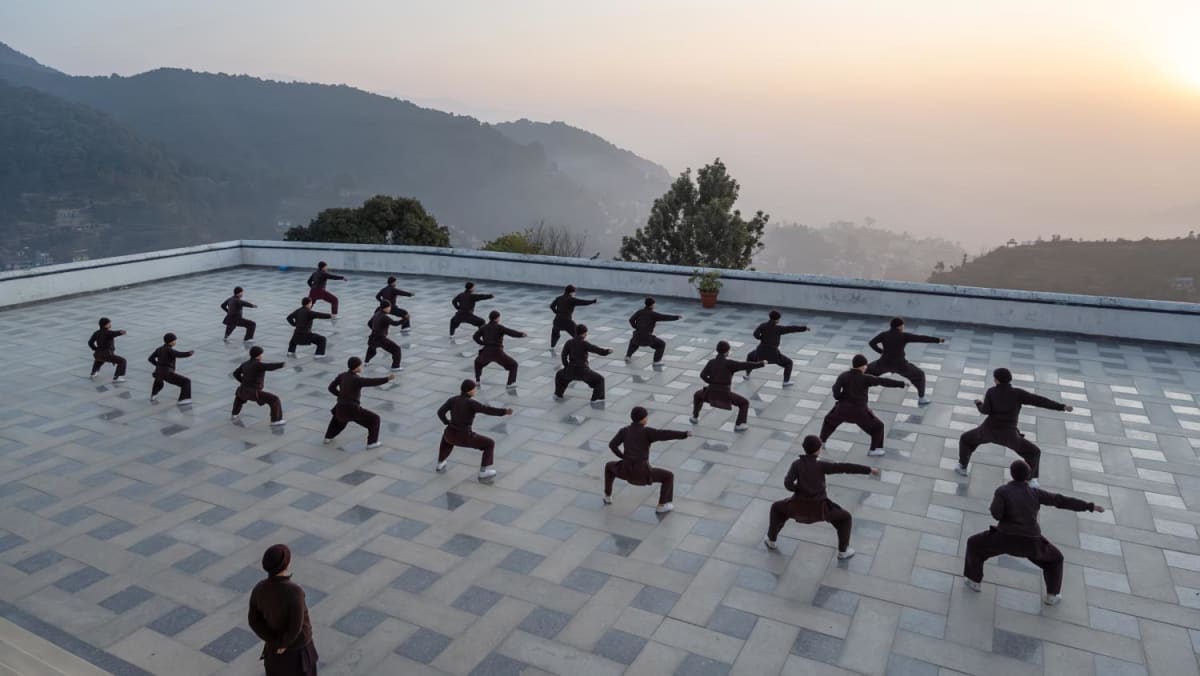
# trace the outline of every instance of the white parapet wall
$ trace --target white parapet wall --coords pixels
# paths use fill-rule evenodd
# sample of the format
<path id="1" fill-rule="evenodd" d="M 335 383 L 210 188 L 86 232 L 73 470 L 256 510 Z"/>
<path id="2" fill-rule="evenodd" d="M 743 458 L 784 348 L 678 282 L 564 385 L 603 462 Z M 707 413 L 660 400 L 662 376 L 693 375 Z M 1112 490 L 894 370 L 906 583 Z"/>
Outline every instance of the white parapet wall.
<path id="1" fill-rule="evenodd" d="M 245 240 L 0 273 L 0 308 L 243 265 L 311 269 L 323 259 L 335 270 L 402 276 L 436 276 L 561 287 L 573 283 L 585 294 L 608 291 L 694 300 L 696 293 L 688 281 L 691 269 L 672 266 L 417 247 Z M 1157 341 L 1194 345 L 1200 342 L 1200 304 L 924 284 L 743 271 L 725 271 L 720 299 L 724 302 L 755 304 L 805 312 L 848 313 L 961 323 L 1112 338 Z"/>
<path id="2" fill-rule="evenodd" d="M 972 324 L 1019 329 L 1092 335 L 1102 337 L 1194 344 L 1200 343 L 1200 304 L 982 288 L 744 271 L 725 271 L 720 300 L 815 312 L 840 312 Z M 462 279 L 502 281 L 558 287 L 573 283 L 585 294 L 597 291 L 613 291 L 667 297 L 696 298 L 696 292 L 689 283 L 690 269 L 674 266 L 496 253 L 482 251 L 396 246 L 305 243 L 243 240 L 243 264 L 311 269 L 321 259 L 335 269 L 400 275 L 453 277 Z"/>
<path id="3" fill-rule="evenodd" d="M 57 298 L 105 290 L 167 278 L 242 265 L 240 241 L 228 241 L 219 243 L 48 266 L 0 273 L 0 307 L 19 305 Z"/>

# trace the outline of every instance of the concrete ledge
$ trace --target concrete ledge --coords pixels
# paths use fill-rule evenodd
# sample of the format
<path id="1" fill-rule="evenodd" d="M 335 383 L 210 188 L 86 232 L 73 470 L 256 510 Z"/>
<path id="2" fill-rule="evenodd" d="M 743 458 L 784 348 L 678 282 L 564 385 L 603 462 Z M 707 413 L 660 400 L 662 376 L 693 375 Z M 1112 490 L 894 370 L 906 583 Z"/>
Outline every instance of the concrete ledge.
<path id="1" fill-rule="evenodd" d="M 687 280 L 693 270 L 685 267 L 420 247 L 241 240 L 0 274 L 0 308 L 241 265 L 311 269 L 318 260 L 326 260 L 335 270 L 500 281 L 558 287 L 574 283 L 586 292 L 607 291 L 685 298 L 697 297 Z M 1200 343 L 1200 304 L 1010 290 L 743 271 L 725 271 L 721 300 L 817 312 L 851 313 L 908 318 L 1116 338 L 1190 344 Z"/>

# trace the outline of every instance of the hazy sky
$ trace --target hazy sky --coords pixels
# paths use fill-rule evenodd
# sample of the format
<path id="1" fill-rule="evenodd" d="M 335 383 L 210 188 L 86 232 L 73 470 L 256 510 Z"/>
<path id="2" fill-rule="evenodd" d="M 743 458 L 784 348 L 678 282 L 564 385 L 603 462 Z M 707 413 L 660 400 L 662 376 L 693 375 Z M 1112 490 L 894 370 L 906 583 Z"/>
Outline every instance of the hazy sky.
<path id="1" fill-rule="evenodd" d="M 1200 0 L 865 0 L 854 2 L 787 0 L 467 0 L 431 2 L 119 0 L 3 0 L 0 4 L 0 40 L 51 66 L 75 74 L 132 74 L 162 65 L 351 85 L 494 121 L 517 118 L 560 120 L 586 128 L 678 172 L 721 156 L 742 184 L 743 209 L 766 209 L 774 220 L 817 224 L 869 216 L 894 229 L 947 236 L 971 245 L 1042 235 L 1133 236 L 1179 234 L 1200 226 Z"/>

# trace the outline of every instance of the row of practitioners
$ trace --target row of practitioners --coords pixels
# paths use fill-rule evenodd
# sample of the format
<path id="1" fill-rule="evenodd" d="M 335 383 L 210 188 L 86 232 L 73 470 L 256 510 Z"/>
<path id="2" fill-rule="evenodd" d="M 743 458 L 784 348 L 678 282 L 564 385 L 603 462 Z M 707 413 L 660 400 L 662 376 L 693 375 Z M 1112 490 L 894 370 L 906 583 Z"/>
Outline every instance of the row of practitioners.
<path id="1" fill-rule="evenodd" d="M 1043 603 L 1054 606 L 1061 602 L 1064 561 L 1063 553 L 1043 535 L 1039 523 L 1040 508 L 1044 506 L 1080 512 L 1104 512 L 1102 505 L 1039 489 L 1030 483 L 1032 468 L 1023 460 L 1015 460 L 1008 469 L 1012 480 L 995 490 L 989 511 L 997 523 L 967 539 L 963 568 L 964 586 L 975 592 L 981 592 L 985 561 L 1001 554 L 1025 558 L 1042 570 L 1045 590 Z M 267 674 L 316 675 L 318 658 L 303 589 L 291 577 L 291 550 L 284 544 L 274 544 L 263 553 L 262 566 L 267 576 L 251 590 L 247 622 L 263 643 L 262 656 Z M 880 469 L 859 464 L 821 460 L 823 445 L 818 436 L 808 435 L 802 442 L 803 454 L 790 465 L 783 484 L 791 495 L 770 505 L 768 530 L 763 542 L 769 550 L 778 551 L 777 537 L 788 520 L 806 524 L 826 522 L 835 527 L 838 560 L 854 557 L 855 550 L 849 546 L 853 520 L 850 513 L 827 496 L 827 476 L 838 474 L 880 475 Z M 650 465 L 649 456 L 652 443 L 689 437 L 689 431 L 660 429 L 648 426 L 649 412 L 637 406 L 631 412 L 631 423 L 614 436 L 609 446 L 619 459 L 605 465 L 603 503 L 611 505 L 614 480 L 619 478 L 633 485 L 660 484 L 659 512 L 671 511 L 672 472 Z"/>

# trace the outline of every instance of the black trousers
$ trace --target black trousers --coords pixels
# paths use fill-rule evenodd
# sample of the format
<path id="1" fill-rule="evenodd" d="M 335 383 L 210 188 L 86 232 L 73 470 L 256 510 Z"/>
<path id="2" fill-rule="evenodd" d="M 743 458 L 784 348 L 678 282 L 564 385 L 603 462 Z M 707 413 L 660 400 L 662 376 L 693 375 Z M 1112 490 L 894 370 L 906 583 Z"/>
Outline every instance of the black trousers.
<path id="1" fill-rule="evenodd" d="M 991 443 L 998 444 L 1014 451 L 1031 467 L 1033 479 L 1039 477 L 1040 458 L 1041 450 L 1037 445 L 1029 441 L 1015 428 L 1002 428 L 998 429 L 985 426 L 980 426 L 961 434 L 959 442 L 959 462 L 963 467 L 967 466 L 973 453 L 982 444 Z"/>
<path id="2" fill-rule="evenodd" d="M 294 333 L 289 343 L 287 352 L 295 353 L 298 345 L 316 345 L 316 356 L 322 356 L 325 354 L 327 341 L 325 337 L 319 334 L 311 333 Z"/>
<path id="3" fill-rule="evenodd" d="M 492 438 L 475 433 L 469 430 L 463 430 L 447 427 L 440 442 L 438 459 L 439 463 L 448 459 L 454 447 L 464 447 L 482 450 L 481 469 L 491 466 L 494 461 L 494 454 L 495 442 Z"/>
<path id="4" fill-rule="evenodd" d="M 179 400 L 186 400 L 191 398 L 191 381 L 186 377 L 179 375 L 177 372 L 171 371 L 170 372 L 158 373 L 155 374 L 151 392 L 152 397 L 156 395 L 164 388 L 164 383 L 169 383 L 178 386 L 180 390 Z"/>
<path id="5" fill-rule="evenodd" d="M 254 321 L 242 318 L 225 325 L 224 337 L 228 338 L 238 326 L 246 328 L 244 340 L 252 340 L 255 334 L 256 324 Z"/>
<path id="6" fill-rule="evenodd" d="M 631 357 L 639 347 L 651 347 L 654 351 L 654 361 L 658 362 L 662 361 L 665 351 L 666 344 L 663 340 L 654 335 L 646 336 L 639 336 L 635 333 L 628 346 L 626 354 L 626 358 Z"/>
<path id="7" fill-rule="evenodd" d="M 450 320 L 449 332 L 452 337 L 458 327 L 463 323 L 467 323 L 477 327 L 483 326 L 485 322 L 481 317 L 469 312 L 457 312 Z"/>
<path id="8" fill-rule="evenodd" d="M 483 368 L 493 363 L 497 363 L 508 371 L 507 385 L 511 385 L 517 383 L 518 363 L 511 357 L 504 352 L 502 348 L 484 347 L 479 352 L 474 362 L 474 369 L 476 382 L 480 379 Z"/>
<path id="9" fill-rule="evenodd" d="M 400 346 L 385 336 L 378 336 L 372 335 L 368 341 L 368 348 L 364 359 L 364 363 L 369 363 L 374 357 L 379 349 L 389 353 L 392 357 L 391 368 L 395 369 L 400 366 L 402 356 Z"/>
<path id="10" fill-rule="evenodd" d="M 733 392 L 725 394 L 732 406 L 737 408 L 738 412 L 735 424 L 739 425 L 747 423 L 748 418 L 749 402 L 745 397 Z M 710 400 L 709 388 L 703 388 L 695 393 L 693 397 L 693 417 L 698 417 L 700 413 L 702 406 Z"/>
<path id="11" fill-rule="evenodd" d="M 401 319 L 400 328 L 407 331 L 411 326 L 411 321 L 410 314 L 404 309 L 392 306 L 388 313 Z"/>
<path id="12" fill-rule="evenodd" d="M 855 424 L 871 437 L 870 450 L 883 448 L 885 427 L 883 422 L 865 405 L 847 404 L 843 402 L 837 402 L 829 413 L 825 416 L 819 436 L 822 442 L 826 441 L 840 425 L 846 422 Z"/>
<path id="13" fill-rule="evenodd" d="M 94 360 L 92 366 L 91 373 L 94 374 L 98 372 L 104 363 L 111 363 L 115 365 L 114 379 L 125 375 L 127 363 L 125 359 L 115 354 L 115 352 L 102 352 L 96 351 L 93 355 Z"/>
<path id="14" fill-rule="evenodd" d="M 749 353 L 746 360 L 752 362 L 762 360 L 768 363 L 783 367 L 783 382 L 789 382 L 791 376 L 794 363 L 792 359 L 784 355 L 777 348 L 764 347 L 760 346 Z M 751 371 L 747 369 L 746 374 L 749 375 Z"/>
<path id="15" fill-rule="evenodd" d="M 924 397 L 926 388 L 926 377 L 924 371 L 911 362 L 905 361 L 897 363 L 884 363 L 881 359 L 868 364 L 867 373 L 878 376 L 890 373 L 898 374 L 912 383 L 917 391 L 918 397 Z"/>
<path id="16" fill-rule="evenodd" d="M 379 415 L 361 406 L 355 406 L 344 404 L 338 404 L 331 411 L 332 416 L 325 434 L 325 439 L 334 439 L 352 422 L 357 423 L 368 430 L 368 444 L 377 443 L 380 435 L 381 419 Z"/>
<path id="17" fill-rule="evenodd" d="M 605 377 L 588 368 L 562 368 L 555 374 L 555 396 L 562 397 L 565 393 L 566 389 L 573 381 L 582 381 L 592 388 L 592 401 L 605 399 Z"/>
<path id="18" fill-rule="evenodd" d="M 1027 559 L 1042 570 L 1047 594 L 1060 594 L 1062 584 L 1064 561 L 1063 553 L 1043 536 L 1034 537 L 1014 535 L 1002 533 L 993 526 L 988 530 L 971 536 L 967 541 L 964 565 L 964 577 L 976 582 L 981 582 L 983 578 L 984 564 L 987 559 L 1003 554 Z"/>
<path id="19" fill-rule="evenodd" d="M 827 510 L 825 521 L 829 523 L 834 527 L 837 534 L 839 552 L 844 552 L 848 549 L 852 527 L 852 515 L 835 503 Z M 772 503 L 769 520 L 768 539 L 775 541 L 789 517 L 790 498 Z"/>
<path id="20" fill-rule="evenodd" d="M 282 405 L 280 398 L 276 395 L 264 390 L 257 390 L 252 398 L 244 398 L 240 392 L 235 394 L 235 398 L 232 410 L 232 415 L 239 415 L 245 403 L 252 402 L 260 406 L 265 405 L 269 407 L 270 413 L 270 421 L 275 422 L 283 419 Z"/>
<path id="21" fill-rule="evenodd" d="M 555 347 L 559 341 L 560 333 L 565 332 L 570 337 L 574 337 L 577 324 L 570 319 L 556 317 L 553 321 L 550 342 L 551 347 Z"/>
<path id="22" fill-rule="evenodd" d="M 674 476 L 672 472 L 664 469 L 652 467 L 649 471 L 649 484 L 660 483 L 659 505 L 673 502 L 673 492 Z M 614 480 L 618 478 L 629 481 L 623 469 L 625 465 L 620 461 L 612 461 L 605 464 L 605 476 L 604 493 L 607 497 L 612 495 Z"/>
<path id="23" fill-rule="evenodd" d="M 283 654 L 277 654 L 274 649 L 265 648 L 262 657 L 266 676 L 317 676 L 317 671 L 319 656 L 313 643 L 309 641 L 306 645 L 289 647 Z"/>

